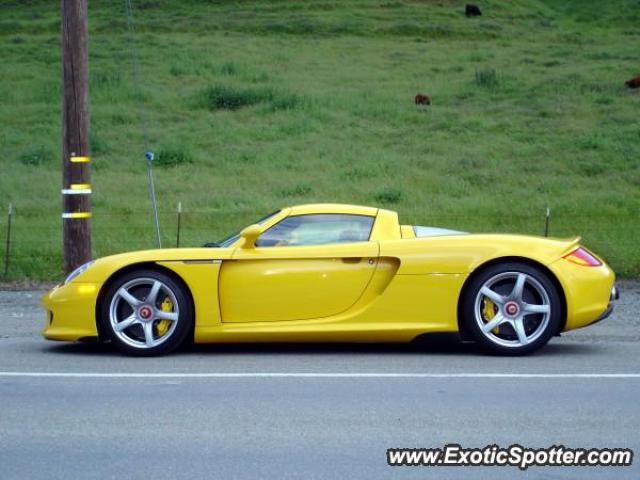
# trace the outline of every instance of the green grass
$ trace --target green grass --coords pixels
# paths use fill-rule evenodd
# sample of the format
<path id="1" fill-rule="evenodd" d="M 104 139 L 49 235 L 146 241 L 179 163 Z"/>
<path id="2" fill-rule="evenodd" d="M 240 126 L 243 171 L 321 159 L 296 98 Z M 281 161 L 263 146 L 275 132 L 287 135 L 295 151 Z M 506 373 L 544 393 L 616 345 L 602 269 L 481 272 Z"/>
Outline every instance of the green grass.
<path id="1" fill-rule="evenodd" d="M 156 180 L 165 246 L 175 242 L 176 206 L 180 200 L 184 207 L 182 245 L 197 245 L 214 240 L 283 205 L 322 201 L 381 205 L 398 211 L 404 223 L 433 225 L 480 232 L 495 231 L 541 234 L 547 204 L 552 208 L 551 235 L 559 236 L 583 235 L 585 244 L 604 256 L 621 275 L 640 276 L 640 120 L 640 92 L 624 89 L 624 81 L 640 72 L 637 55 L 640 15 L 637 0 L 615 2 L 515 0 L 511 2 L 485 0 L 482 18 L 466 19 L 460 1 L 211 2 L 204 0 L 136 0 L 136 14 L 143 92 L 151 145 L 157 157 Z M 57 279 L 61 274 L 60 164 L 61 108 L 59 3 L 46 1 L 1 1 L 0 108 L 0 206 L 13 202 L 16 208 L 10 279 Z M 90 1 L 90 79 L 94 251 L 96 256 L 154 246 L 154 233 L 148 197 L 142 131 L 134 86 L 123 2 Z M 434 103 L 428 108 L 414 106 L 413 97 L 418 92 L 431 94 Z M 5 218 L 0 215 L 0 241 L 4 235 Z"/>

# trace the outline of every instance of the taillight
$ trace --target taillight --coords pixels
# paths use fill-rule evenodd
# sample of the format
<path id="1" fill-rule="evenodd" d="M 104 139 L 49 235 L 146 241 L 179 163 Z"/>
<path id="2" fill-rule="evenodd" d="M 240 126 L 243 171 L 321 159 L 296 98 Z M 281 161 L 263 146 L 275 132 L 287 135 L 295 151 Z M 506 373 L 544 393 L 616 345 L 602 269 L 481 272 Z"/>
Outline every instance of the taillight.
<path id="1" fill-rule="evenodd" d="M 580 247 L 568 254 L 563 257 L 567 260 L 573 263 L 584 266 L 594 267 L 602 265 L 602 262 L 587 250 L 582 247 Z"/>

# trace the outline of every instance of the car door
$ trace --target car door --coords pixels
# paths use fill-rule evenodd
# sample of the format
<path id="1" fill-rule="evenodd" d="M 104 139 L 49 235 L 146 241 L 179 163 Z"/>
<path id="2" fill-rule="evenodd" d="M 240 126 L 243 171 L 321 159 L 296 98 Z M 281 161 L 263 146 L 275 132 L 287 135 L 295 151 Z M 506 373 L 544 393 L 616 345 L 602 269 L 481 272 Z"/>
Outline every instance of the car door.
<path id="1" fill-rule="evenodd" d="M 222 322 L 252 322 L 291 321 L 332 317 L 349 309 L 363 294 L 375 270 L 379 251 L 378 242 L 368 241 L 375 218 L 361 215 L 327 214 L 290 215 L 267 230 L 258 239 L 254 248 L 237 248 L 230 261 L 225 261 L 221 268 L 219 288 Z"/>

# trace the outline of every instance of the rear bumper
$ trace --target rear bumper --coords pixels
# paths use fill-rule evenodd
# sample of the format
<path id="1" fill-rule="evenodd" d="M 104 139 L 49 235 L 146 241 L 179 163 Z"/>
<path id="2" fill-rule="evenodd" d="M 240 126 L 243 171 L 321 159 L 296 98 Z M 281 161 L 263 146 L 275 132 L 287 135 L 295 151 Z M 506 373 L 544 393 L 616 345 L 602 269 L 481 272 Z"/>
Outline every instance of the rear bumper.
<path id="1" fill-rule="evenodd" d="M 72 283 L 56 286 L 42 297 L 42 303 L 46 311 L 46 318 L 45 327 L 41 334 L 47 339 L 52 340 L 74 341 L 89 337 L 97 337 L 98 335 L 95 318 L 95 307 L 100 285 L 91 283 Z"/>
<path id="2" fill-rule="evenodd" d="M 597 319 L 593 321 L 590 325 L 592 325 L 608 318 L 613 312 L 615 307 L 615 302 L 620 299 L 620 295 L 618 287 L 614 285 L 612 288 L 610 299 L 609 303 L 606 309 Z"/>
<path id="3" fill-rule="evenodd" d="M 604 317 L 611 303 L 612 292 L 614 292 L 615 274 L 606 264 L 595 267 L 589 267 L 575 264 L 564 259 L 560 259 L 548 266 L 556 276 L 562 286 L 566 302 L 566 322 L 562 331 L 567 331 L 587 326 Z"/>

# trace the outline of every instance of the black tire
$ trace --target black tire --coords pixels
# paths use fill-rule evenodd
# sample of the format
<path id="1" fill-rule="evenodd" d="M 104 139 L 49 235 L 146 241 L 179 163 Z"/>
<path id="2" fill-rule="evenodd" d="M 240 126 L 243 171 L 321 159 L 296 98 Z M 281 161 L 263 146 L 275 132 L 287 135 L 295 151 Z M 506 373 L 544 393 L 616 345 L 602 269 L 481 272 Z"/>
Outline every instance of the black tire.
<path id="1" fill-rule="evenodd" d="M 192 330 L 194 319 L 192 303 L 189 295 L 184 286 L 169 275 L 159 271 L 146 269 L 130 272 L 119 277 L 109 286 L 102 298 L 99 308 L 99 320 L 101 324 L 101 330 L 117 349 L 128 355 L 137 356 L 154 356 L 168 354 L 182 345 Z M 136 300 L 140 301 L 140 305 L 134 308 L 120 293 L 123 286 Z M 119 317 L 133 317 L 137 318 L 134 323 L 120 331 L 116 331 L 116 325 L 124 324 Z M 147 296 L 152 294 L 152 289 L 158 281 L 161 285 L 157 292 L 155 302 L 146 302 Z M 164 311 L 161 304 L 169 299 L 171 311 Z M 156 315 L 172 315 L 177 320 L 159 319 Z M 150 328 L 152 340 L 147 344 L 147 328 Z M 153 303 L 150 315 L 144 308 L 151 307 Z M 160 329 L 160 324 L 166 329 L 163 335 Z M 145 287 L 148 282 L 149 288 Z"/>
<path id="2" fill-rule="evenodd" d="M 473 338 L 485 353 L 514 356 L 531 354 L 545 345 L 560 329 L 563 314 L 560 293 L 555 285 L 543 270 L 525 263 L 511 261 L 493 265 L 483 269 L 474 275 L 463 291 L 460 305 L 461 325 Z M 516 290 L 515 286 L 522 277 L 523 286 L 520 302 L 511 300 L 511 296 Z M 546 309 L 539 313 L 525 313 L 531 308 Z M 493 303 L 490 297 L 497 292 L 500 302 Z M 493 321 L 499 322 L 493 330 L 489 324 Z M 493 317 L 485 318 L 488 308 Z M 490 291 L 485 290 L 489 295 L 480 292 L 486 286 Z M 520 316 L 523 322 L 516 325 Z M 488 332 L 483 331 L 481 323 Z M 509 285 L 512 278 L 513 286 Z"/>

